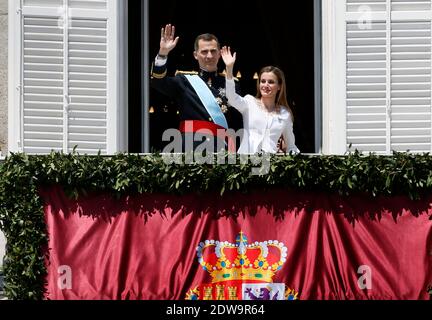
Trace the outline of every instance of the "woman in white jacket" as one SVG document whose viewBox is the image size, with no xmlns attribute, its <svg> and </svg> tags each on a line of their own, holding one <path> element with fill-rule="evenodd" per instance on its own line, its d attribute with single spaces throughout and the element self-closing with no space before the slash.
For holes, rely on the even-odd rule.
<svg viewBox="0 0 432 320">
<path fill-rule="evenodd" d="M 299 149 L 295 146 L 295 137 L 293 131 L 293 116 L 287 102 L 285 78 L 283 71 L 276 67 L 272 66 L 268 66 L 261 69 L 257 86 L 257 96 L 247 95 L 242 97 L 235 92 L 235 85 L 233 75 L 233 69 L 236 58 L 236 53 L 231 54 L 230 47 L 224 46 L 221 50 L 221 54 L 226 67 L 226 94 L 229 104 L 238 110 L 243 115 L 244 132 L 242 141 L 238 150 L 239 154 L 251 154 L 259 152 L 276 153 L 278 150 L 278 139 L 283 136 L 287 153 L 300 153 Z"/>
</svg>

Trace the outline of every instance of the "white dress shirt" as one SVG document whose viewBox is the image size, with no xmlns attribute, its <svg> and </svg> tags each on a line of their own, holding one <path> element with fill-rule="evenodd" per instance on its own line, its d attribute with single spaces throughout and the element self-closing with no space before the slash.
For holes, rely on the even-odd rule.
<svg viewBox="0 0 432 320">
<path fill-rule="evenodd" d="M 226 94 L 229 104 L 238 110 L 243 115 L 244 132 L 243 139 L 238 150 L 239 154 L 251 154 L 261 152 L 276 153 L 278 150 L 277 143 L 281 135 L 283 135 L 287 148 L 287 152 L 299 153 L 300 151 L 295 144 L 295 137 L 293 131 L 293 123 L 291 113 L 285 108 L 280 108 L 279 113 L 269 113 L 259 106 L 257 99 L 251 95 L 247 95 L 243 98 L 235 92 L 235 84 L 234 79 L 230 80 L 226 79 Z"/>
<path fill-rule="evenodd" d="M 155 66 L 161 66 L 165 65 L 167 61 L 167 57 L 161 57 L 158 55 L 156 55 L 155 60 Z"/>
</svg>

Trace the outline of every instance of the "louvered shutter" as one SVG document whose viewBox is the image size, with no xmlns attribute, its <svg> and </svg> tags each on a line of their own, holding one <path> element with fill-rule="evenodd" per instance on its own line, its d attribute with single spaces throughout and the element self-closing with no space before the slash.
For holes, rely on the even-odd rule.
<svg viewBox="0 0 432 320">
<path fill-rule="evenodd" d="M 364 152 L 375 152 L 379 154 L 388 154 L 394 151 L 431 152 L 431 1 L 374 0 L 370 1 L 346 0 L 346 7 L 346 139 L 347 145 Z"/>
<path fill-rule="evenodd" d="M 399 151 L 426 152 L 431 152 L 431 27 L 431 1 L 410 1 L 392 0 L 391 39 L 391 86 L 390 90 L 391 116 L 391 150 Z"/>
<path fill-rule="evenodd" d="M 347 0 L 347 13 L 352 13 L 346 24 L 347 67 L 346 72 L 346 132 L 348 145 L 352 144 L 352 149 L 357 149 L 363 151 L 386 152 L 387 148 L 387 85 L 388 66 L 387 57 L 387 33 L 386 22 L 387 0 L 365 1 Z"/>
<path fill-rule="evenodd" d="M 106 154 L 107 146 L 107 26 L 107 20 L 89 20 L 74 18 L 73 17 L 69 34 L 68 49 L 68 77 L 69 93 L 68 97 L 69 103 L 68 136 L 69 134 L 68 151 L 71 151 L 76 144 L 78 146 L 77 151 L 82 152 L 94 153 L 99 149 Z"/>
<path fill-rule="evenodd" d="M 22 151 L 30 153 L 45 153 L 55 150 L 59 151 L 63 149 L 64 121 L 63 111 L 64 107 L 64 83 L 65 79 L 64 68 L 64 32 L 59 26 L 59 15 L 61 11 L 54 9 L 62 4 L 62 0 L 43 1 L 50 15 L 42 15 L 36 6 L 37 1 L 25 0 L 22 16 L 23 37 L 22 42 L 22 69 L 22 122 L 21 126 L 22 142 Z"/>
<path fill-rule="evenodd" d="M 117 0 L 23 0 L 20 17 L 21 39 L 15 47 L 21 61 L 15 62 L 19 65 L 21 77 L 15 79 L 21 94 L 20 98 L 14 100 L 14 111 L 19 113 L 14 124 L 19 124 L 20 131 L 12 130 L 13 135 L 18 135 L 10 144 L 10 151 L 22 151 L 32 154 L 48 154 L 51 150 L 71 152 L 75 146 L 77 151 L 81 153 L 96 154 L 99 150 L 104 154 L 120 151 L 118 115 L 125 106 L 119 104 L 117 57 L 118 34 L 116 22 Z"/>
</svg>

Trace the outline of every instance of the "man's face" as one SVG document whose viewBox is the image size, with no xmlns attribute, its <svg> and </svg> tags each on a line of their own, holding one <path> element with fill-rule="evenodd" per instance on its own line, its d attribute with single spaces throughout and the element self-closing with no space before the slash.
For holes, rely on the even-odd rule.
<svg viewBox="0 0 432 320">
<path fill-rule="evenodd" d="M 212 72 L 217 71 L 217 66 L 219 59 L 221 56 L 220 51 L 215 40 L 207 41 L 199 40 L 198 45 L 198 50 L 194 52 L 194 58 L 198 61 L 200 68 L 206 71 Z"/>
</svg>

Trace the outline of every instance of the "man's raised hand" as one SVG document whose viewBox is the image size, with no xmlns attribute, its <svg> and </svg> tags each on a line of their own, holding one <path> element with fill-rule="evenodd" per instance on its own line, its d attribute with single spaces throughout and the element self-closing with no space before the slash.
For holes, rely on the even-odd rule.
<svg viewBox="0 0 432 320">
<path fill-rule="evenodd" d="M 166 28 L 161 28 L 161 32 L 160 47 L 159 54 L 167 56 L 169 52 L 175 48 L 179 39 L 179 37 L 175 37 L 175 26 L 171 25 L 172 24 L 168 24 L 164 27 Z"/>
</svg>

